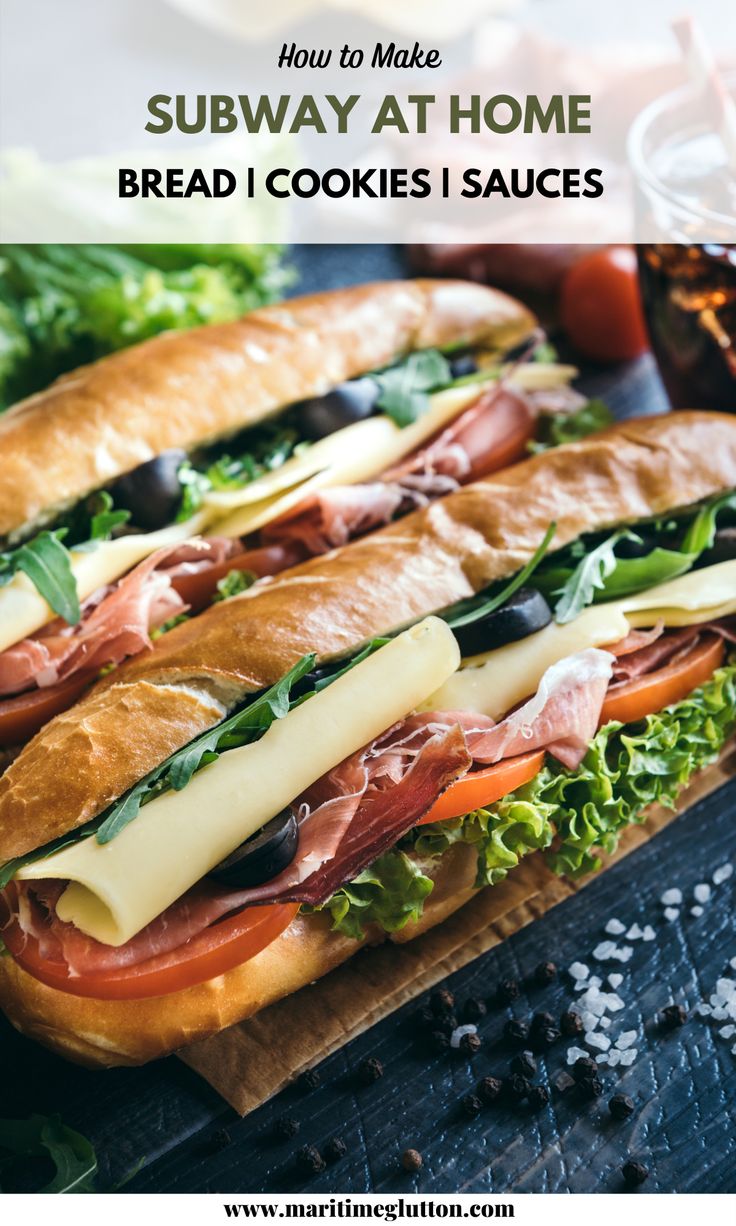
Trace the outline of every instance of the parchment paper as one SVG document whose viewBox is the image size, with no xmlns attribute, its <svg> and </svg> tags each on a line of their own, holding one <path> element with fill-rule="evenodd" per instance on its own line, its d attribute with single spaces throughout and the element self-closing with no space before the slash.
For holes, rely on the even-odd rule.
<svg viewBox="0 0 736 1226">
<path fill-rule="evenodd" d="M 501 884 L 479 891 L 476 897 L 442 923 L 407 944 L 388 943 L 363 950 L 332 973 L 242 1023 L 182 1051 L 180 1058 L 200 1075 L 240 1114 L 245 1115 L 274 1095 L 307 1068 L 316 1063 L 408 1001 L 469 962 L 586 885 L 594 876 L 575 884 L 548 871 L 540 854 L 531 854 Z M 643 844 L 681 813 L 736 774 L 736 745 L 731 745 L 718 764 L 701 773 L 682 795 L 677 811 L 653 808 L 645 824 L 625 831 L 616 855 L 605 858 L 601 872 Z"/>
</svg>

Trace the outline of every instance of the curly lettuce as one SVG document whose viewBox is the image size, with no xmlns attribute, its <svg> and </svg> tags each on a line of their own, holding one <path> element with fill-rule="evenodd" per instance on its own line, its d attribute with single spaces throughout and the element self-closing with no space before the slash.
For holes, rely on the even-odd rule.
<svg viewBox="0 0 736 1226">
<path fill-rule="evenodd" d="M 598 732 L 578 769 L 570 771 L 550 759 L 536 778 L 495 805 L 452 820 L 415 828 L 397 849 L 387 852 L 353 881 L 339 890 L 319 909 L 330 913 L 333 929 L 360 940 L 369 924 L 376 924 L 389 933 L 419 919 L 434 883 L 423 869 L 458 843 L 474 846 L 477 856 L 476 888 L 499 883 L 530 851 L 545 850 L 548 864 L 555 872 L 577 878 L 601 868 L 598 852 L 612 854 L 625 827 L 645 820 L 645 810 L 655 802 L 673 808 L 680 791 L 698 771 L 713 763 L 736 728 L 736 656 L 685 699 L 633 725 L 610 722 Z"/>
</svg>

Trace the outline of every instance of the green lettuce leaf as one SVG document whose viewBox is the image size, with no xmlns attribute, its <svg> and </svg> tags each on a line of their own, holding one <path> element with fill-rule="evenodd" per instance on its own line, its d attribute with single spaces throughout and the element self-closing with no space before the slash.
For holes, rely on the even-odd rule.
<svg viewBox="0 0 736 1226">
<path fill-rule="evenodd" d="M 50 1181 L 36 1191 L 43 1193 L 74 1193 L 95 1192 L 93 1179 L 97 1169 L 97 1160 L 93 1146 L 83 1135 L 64 1125 L 58 1116 L 33 1115 L 27 1120 L 0 1119 L 0 1190 L 12 1190 L 10 1186 L 19 1173 L 24 1159 L 49 1158 L 56 1170 Z"/>
<path fill-rule="evenodd" d="M 376 404 L 401 427 L 405 427 L 418 419 L 428 409 L 429 393 L 451 382 L 451 370 L 447 359 L 437 350 L 424 350 L 409 355 L 403 362 L 372 376 L 381 388 Z"/>
<path fill-rule="evenodd" d="M 333 929 L 360 941 L 364 937 L 366 926 L 375 922 L 387 933 L 397 931 L 410 921 L 417 921 L 422 914 L 424 901 L 433 888 L 433 880 L 422 873 L 420 866 L 401 850 L 392 850 L 382 856 L 350 883 L 339 890 L 321 907 L 304 909 L 308 911 L 327 910 L 331 915 Z"/>
</svg>

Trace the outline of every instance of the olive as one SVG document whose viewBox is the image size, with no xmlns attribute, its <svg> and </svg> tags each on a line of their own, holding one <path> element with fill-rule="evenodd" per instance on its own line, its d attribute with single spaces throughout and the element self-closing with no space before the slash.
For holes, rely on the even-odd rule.
<svg viewBox="0 0 736 1226">
<path fill-rule="evenodd" d="M 736 559 L 736 528 L 727 528 L 716 532 L 713 546 L 700 557 L 699 561 L 702 565 L 709 566 Z"/>
<path fill-rule="evenodd" d="M 178 477 L 179 467 L 186 458 L 185 451 L 177 449 L 163 452 L 153 459 L 140 465 L 119 479 L 111 489 L 115 508 L 130 510 L 133 524 L 147 531 L 153 531 L 165 526 L 174 520 L 181 502 L 182 490 Z"/>
<path fill-rule="evenodd" d="M 329 435 L 347 426 L 370 416 L 374 411 L 380 390 L 376 381 L 368 376 L 340 384 L 323 396 L 301 402 L 295 409 L 301 431 L 306 438 L 316 440 Z"/>
<path fill-rule="evenodd" d="M 648 556 L 656 547 L 656 543 L 643 537 L 636 535 L 624 537 L 616 543 L 615 548 L 616 556 L 621 559 L 635 559 Z"/>
<path fill-rule="evenodd" d="M 500 608 L 480 616 L 471 623 L 455 628 L 450 623 L 463 655 L 468 656 L 484 652 L 527 637 L 550 623 L 552 616 L 549 606 L 539 591 L 531 588 L 521 588 Z"/>
<path fill-rule="evenodd" d="M 297 820 L 288 807 L 272 819 L 259 831 L 244 842 L 212 870 L 210 876 L 228 886 L 248 888 L 271 880 L 291 863 L 297 851 L 299 837 Z"/>
<path fill-rule="evenodd" d="M 458 379 L 478 372 L 478 365 L 474 357 L 470 354 L 464 354 L 455 358 L 450 361 L 450 371 L 453 379 Z"/>
</svg>

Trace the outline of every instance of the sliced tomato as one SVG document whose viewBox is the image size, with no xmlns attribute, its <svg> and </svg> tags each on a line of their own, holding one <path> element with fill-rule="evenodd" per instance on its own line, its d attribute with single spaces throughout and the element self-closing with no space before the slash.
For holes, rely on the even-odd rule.
<svg viewBox="0 0 736 1226">
<path fill-rule="evenodd" d="M 455 441 L 462 446 L 469 458 L 471 467 L 464 481 L 473 481 L 497 471 L 526 456 L 528 444 L 534 436 L 536 425 L 535 416 L 524 397 L 509 388 L 496 388 L 484 394 L 481 401 L 487 401 L 487 409 L 474 415 L 475 404 L 467 410 L 468 424 L 462 427 L 462 414 L 457 423 L 459 427 Z"/>
<path fill-rule="evenodd" d="M 679 660 L 650 673 L 623 683 L 616 684 L 610 688 L 603 704 L 600 720 L 601 725 L 613 720 L 625 723 L 634 723 L 672 704 L 680 701 L 700 685 L 707 681 L 722 663 L 725 656 L 725 646 L 721 638 L 713 634 L 706 634 Z"/>
<path fill-rule="evenodd" d="M 304 549 L 297 543 L 287 542 L 241 552 L 223 562 L 196 573 L 177 577 L 172 582 L 172 586 L 195 613 L 205 608 L 216 594 L 218 582 L 233 570 L 249 571 L 258 578 L 279 573 L 280 571 L 296 564 L 304 559 Z"/>
<path fill-rule="evenodd" d="M 59 684 L 43 688 L 37 688 L 18 696 L 0 700 L 0 748 L 20 745 L 30 739 L 48 720 L 72 706 L 99 674 L 90 671 L 78 674 Z"/>
<path fill-rule="evenodd" d="M 207 929 L 178 949 L 133 966 L 71 976 L 65 966 L 42 959 L 39 953 L 37 940 L 20 935 L 16 942 L 14 931 L 6 930 L 2 936 L 16 962 L 31 975 L 46 985 L 74 995 L 106 1000 L 138 999 L 161 996 L 180 991 L 221 975 L 250 960 L 275 940 L 291 923 L 299 908 L 299 903 L 283 903 L 249 908 Z"/>
<path fill-rule="evenodd" d="M 543 766 L 545 755 L 543 749 L 504 760 L 483 770 L 472 772 L 452 783 L 438 799 L 429 811 L 417 824 L 421 825 L 446 820 L 464 815 L 474 810 L 496 802 L 537 775 Z"/>
</svg>

